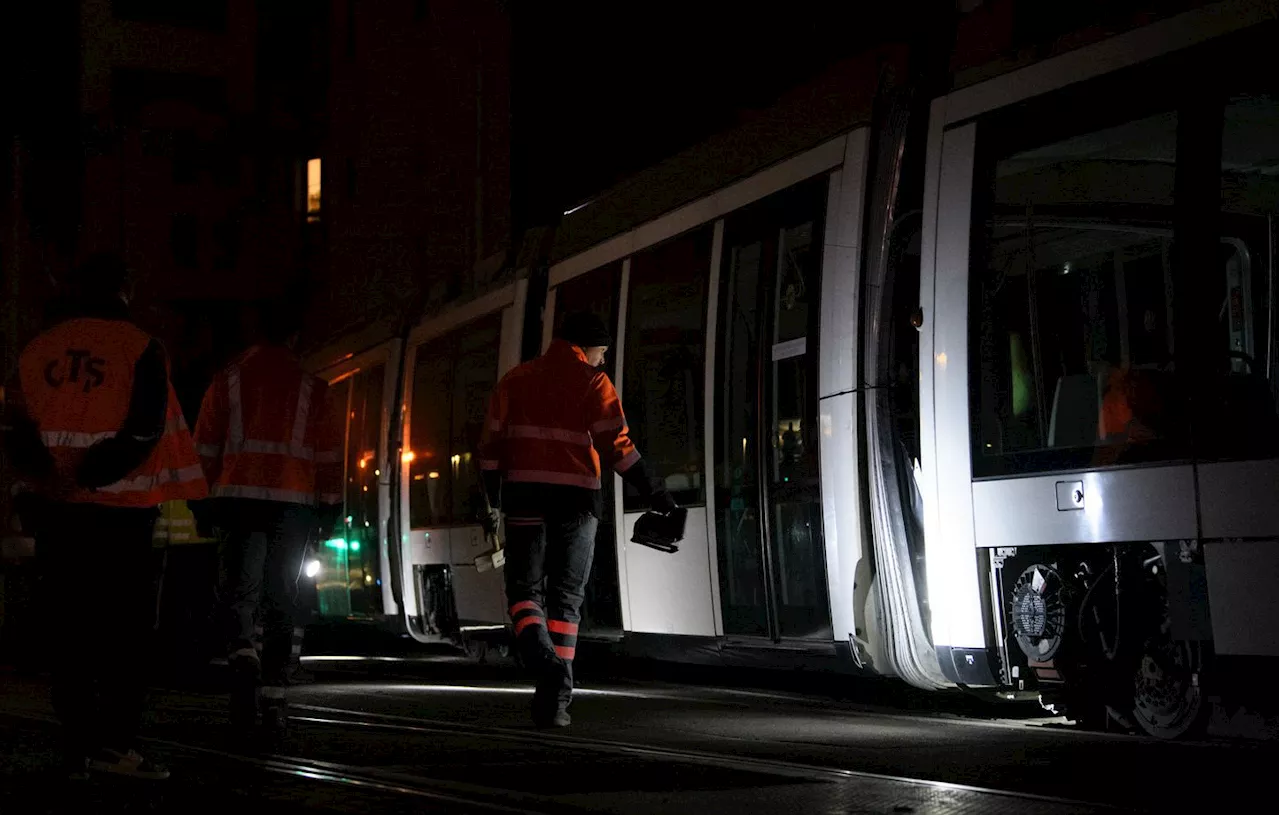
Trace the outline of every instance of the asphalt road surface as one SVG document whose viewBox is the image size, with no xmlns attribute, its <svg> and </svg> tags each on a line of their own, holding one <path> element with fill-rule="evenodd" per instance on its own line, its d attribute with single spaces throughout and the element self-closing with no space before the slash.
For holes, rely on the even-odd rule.
<svg viewBox="0 0 1280 815">
<path fill-rule="evenodd" d="M 56 775 L 57 741 L 45 683 L 38 677 L 0 674 L 0 813 L 119 812 L 271 811 L 275 815 L 309 812 L 424 812 L 809 813 L 1195 811 L 1248 799 L 1275 809 L 1276 740 L 1167 743 L 1126 735 L 1081 732 L 1022 707 L 996 708 L 981 716 L 964 704 L 911 711 L 825 694 L 603 677 L 587 680 L 574 700 L 572 727 L 548 733 L 529 724 L 530 687 L 516 671 L 447 661 L 416 665 L 324 658 L 308 660 L 314 681 L 291 688 L 293 723 L 283 742 L 235 740 L 225 726 L 225 700 L 211 688 L 156 690 L 146 728 L 145 751 L 172 767 L 174 778 L 157 784 L 110 777 L 73 785 Z"/>
</svg>

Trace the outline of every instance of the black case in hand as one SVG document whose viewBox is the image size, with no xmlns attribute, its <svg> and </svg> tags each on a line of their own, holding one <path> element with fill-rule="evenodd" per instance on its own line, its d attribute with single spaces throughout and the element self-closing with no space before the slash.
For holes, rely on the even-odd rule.
<svg viewBox="0 0 1280 815">
<path fill-rule="evenodd" d="M 678 544 L 684 537 L 687 514 L 687 509 L 678 508 L 669 513 L 647 512 L 638 519 L 633 530 L 632 542 L 650 547 L 665 553 L 674 553 L 678 551 Z"/>
</svg>

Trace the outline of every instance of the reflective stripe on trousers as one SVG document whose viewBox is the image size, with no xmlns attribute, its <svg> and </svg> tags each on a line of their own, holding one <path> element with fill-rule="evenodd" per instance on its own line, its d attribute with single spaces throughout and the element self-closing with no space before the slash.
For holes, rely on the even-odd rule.
<svg viewBox="0 0 1280 815">
<path fill-rule="evenodd" d="M 548 630 L 557 656 L 570 662 L 575 656 L 579 626 L 578 622 L 571 622 L 560 620 L 552 619 L 547 621 Z"/>
<path fill-rule="evenodd" d="M 546 622 L 541 608 L 536 602 L 525 600 L 512 605 L 509 611 L 514 624 L 514 632 L 518 638 L 524 630 L 531 626 L 545 626 Z"/>
</svg>

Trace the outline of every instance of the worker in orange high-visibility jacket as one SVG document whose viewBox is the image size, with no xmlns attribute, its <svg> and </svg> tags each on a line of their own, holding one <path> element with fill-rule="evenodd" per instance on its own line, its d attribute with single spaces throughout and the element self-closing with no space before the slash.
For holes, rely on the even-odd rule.
<svg viewBox="0 0 1280 815">
<path fill-rule="evenodd" d="M 97 254 L 67 277 L 43 332 L 21 351 L 16 380 L 8 389 L 4 435 L 7 454 L 26 483 L 34 484 L 34 533 L 55 637 L 75 639 L 51 645 L 54 705 L 64 730 L 64 758 L 72 778 L 95 770 L 151 779 L 166 779 L 168 771 L 141 757 L 134 748 L 144 707 L 149 644 L 155 621 L 155 590 L 151 557 L 152 532 L 161 502 L 204 497 L 207 484 L 170 380 L 167 358 L 160 344 L 128 319 L 128 272 L 118 257 Z"/>
<path fill-rule="evenodd" d="M 505 583 L 509 610 L 521 655 L 538 677 L 532 714 L 536 726 L 568 726 L 580 611 L 590 573 L 597 526 L 601 513 L 601 459 L 650 501 L 655 510 L 666 512 L 677 508 L 670 494 L 655 482 L 630 438 L 621 402 L 608 376 L 599 369 L 612 338 L 601 319 L 588 313 L 569 314 L 545 355 L 514 368 L 501 379 L 490 399 L 480 452 L 480 467 L 492 512 L 485 520 L 486 532 L 495 533 L 505 513 L 506 545 Z"/>
<path fill-rule="evenodd" d="M 231 717 L 238 729 L 252 727 L 261 708 L 263 724 L 271 731 L 282 731 L 286 722 L 285 694 L 298 604 L 298 586 L 309 536 L 322 527 L 328 533 L 341 509 L 343 408 L 330 407 L 327 383 L 304 371 L 293 349 L 297 341 L 301 306 L 283 298 L 262 310 L 259 341 L 215 376 L 204 397 L 196 430 L 196 442 L 210 486 L 210 499 L 192 505 L 200 529 L 212 529 L 219 540 L 221 618 L 232 676 Z M 260 612 L 263 634 L 261 658 L 254 646 L 255 616 Z"/>
</svg>

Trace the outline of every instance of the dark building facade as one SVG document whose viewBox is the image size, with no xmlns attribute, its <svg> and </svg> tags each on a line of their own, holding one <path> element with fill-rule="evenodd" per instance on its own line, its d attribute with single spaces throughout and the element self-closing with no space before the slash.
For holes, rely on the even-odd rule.
<svg viewBox="0 0 1280 815">
<path fill-rule="evenodd" d="M 324 40 L 326 91 L 312 155 L 304 171 L 312 187 L 306 226 L 308 261 L 316 273 L 308 344 L 314 344 L 363 324 L 399 320 L 407 311 L 450 300 L 492 279 L 504 266 L 511 243 L 511 26 L 508 14 L 496 0 L 428 3 L 403 0 L 375 3 L 335 0 L 328 5 Z"/>
<path fill-rule="evenodd" d="M 58 278 L 93 252 L 118 252 L 134 273 L 133 311 L 139 323 L 167 343 L 182 404 L 192 422 L 211 371 L 242 343 L 245 306 L 257 298 L 282 293 L 303 265 L 304 209 L 297 178 L 314 125 L 308 117 L 315 106 L 320 62 L 311 59 L 318 16 L 255 0 L 81 0 L 75 3 L 8 3 L 0 14 L 8 84 L 13 100 L 0 124 L 4 155 L 0 181 L 0 313 L 0 361 L 6 375 L 14 370 L 20 349 L 40 328 L 44 306 Z"/>
</svg>

